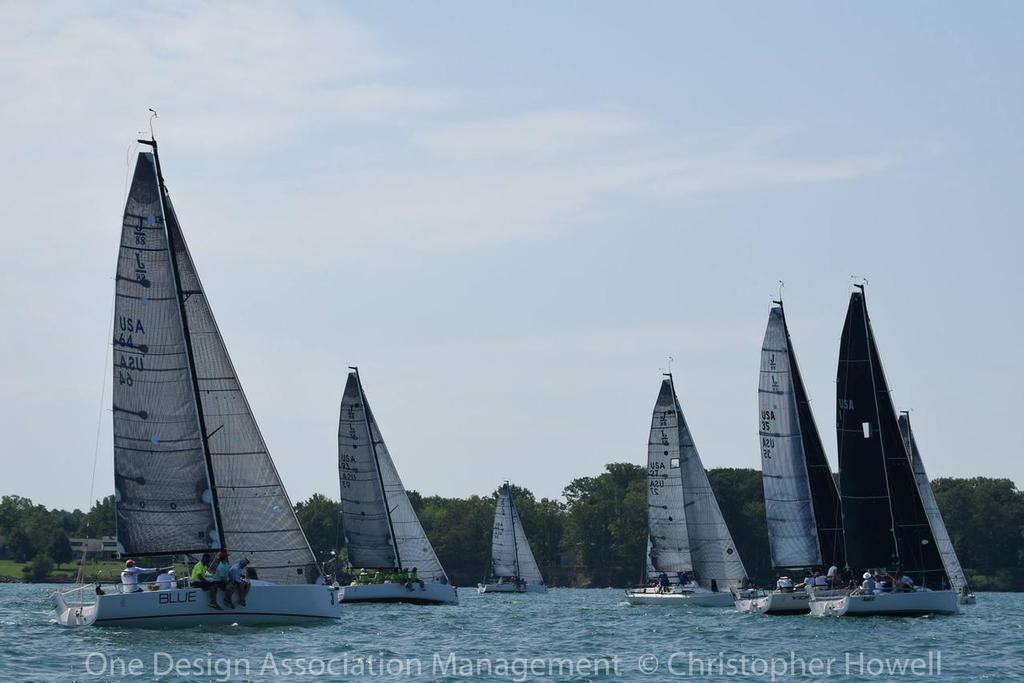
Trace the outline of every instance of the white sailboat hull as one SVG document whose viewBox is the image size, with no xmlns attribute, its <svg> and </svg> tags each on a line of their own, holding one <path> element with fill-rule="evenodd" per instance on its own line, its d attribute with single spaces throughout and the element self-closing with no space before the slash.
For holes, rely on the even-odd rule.
<svg viewBox="0 0 1024 683">
<path fill-rule="evenodd" d="M 735 603 L 737 610 L 742 613 L 752 613 L 774 615 L 799 614 L 806 614 L 810 612 L 810 602 L 813 594 L 805 591 L 797 591 L 786 593 L 773 591 L 758 595 L 737 597 Z M 812 593 L 820 599 L 827 597 L 841 597 L 845 595 L 845 590 L 820 590 Z"/>
<path fill-rule="evenodd" d="M 881 593 L 872 595 L 850 595 L 828 598 L 812 598 L 810 605 L 811 613 L 816 616 L 918 616 L 930 614 L 957 614 L 959 610 L 959 597 L 956 592 L 949 590 L 932 591 L 927 589 L 910 592 Z"/>
<path fill-rule="evenodd" d="M 701 588 L 677 592 L 661 593 L 654 589 L 642 588 L 640 589 L 627 589 L 626 598 L 630 605 L 655 605 L 689 607 L 731 607 L 735 603 L 732 594 L 728 592 L 714 592 Z"/>
<path fill-rule="evenodd" d="M 511 583 L 480 583 L 477 589 L 480 594 L 489 593 L 541 593 L 546 592 L 547 588 L 544 584 L 528 584 L 521 586 L 517 586 Z"/>
<path fill-rule="evenodd" d="M 422 586 L 418 584 L 407 587 L 399 583 L 391 583 L 387 582 L 380 584 L 362 584 L 342 586 L 337 589 L 339 602 L 343 604 L 362 603 L 400 603 L 423 604 L 458 604 L 458 597 L 456 588 L 448 584 L 428 583 Z"/>
<path fill-rule="evenodd" d="M 246 606 L 214 608 L 209 606 L 209 593 L 198 588 L 180 588 L 124 594 L 111 587 L 109 594 L 89 596 L 93 600 L 86 602 L 72 592 L 53 594 L 57 623 L 63 626 L 106 626 L 156 628 L 181 628 L 202 625 L 268 625 L 313 623 L 339 619 L 341 615 L 334 589 L 325 585 L 265 585 L 253 585 L 247 596 Z"/>
</svg>

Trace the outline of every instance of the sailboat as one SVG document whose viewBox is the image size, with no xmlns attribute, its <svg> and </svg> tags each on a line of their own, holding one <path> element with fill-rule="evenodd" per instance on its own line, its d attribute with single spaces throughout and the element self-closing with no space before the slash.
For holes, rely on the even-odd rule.
<svg viewBox="0 0 1024 683">
<path fill-rule="evenodd" d="M 509 484 L 506 480 L 500 489 L 496 507 L 492 536 L 492 550 L 489 577 L 478 585 L 478 593 L 512 593 L 545 592 L 546 588 L 542 575 L 532 552 L 511 493 Z"/>
<path fill-rule="evenodd" d="M 339 587 L 339 600 L 343 603 L 374 602 L 399 602 L 419 604 L 454 604 L 458 602 L 456 589 L 452 586 L 414 510 L 386 446 L 363 389 L 358 369 L 353 367 L 349 373 L 341 404 L 338 437 L 342 516 L 349 562 L 366 580 L 357 579 L 350 585 Z M 393 577 L 405 575 L 415 570 L 416 576 L 403 580 Z"/>
<path fill-rule="evenodd" d="M 677 398 L 672 376 L 669 372 L 662 383 L 653 413 L 648 446 L 648 488 L 649 564 L 648 579 L 657 584 L 626 590 L 626 600 L 633 605 L 664 604 L 722 607 L 734 605 L 731 590 L 740 588 L 747 581 L 747 575 L 708 479 Z"/>
<path fill-rule="evenodd" d="M 101 625 L 163 627 L 221 624 L 286 624 L 337 619 L 341 616 L 334 590 L 323 582 L 318 566 L 259 430 L 221 336 L 163 180 L 156 140 L 139 140 L 152 150 L 139 153 L 123 218 L 117 270 L 113 346 L 113 431 L 117 549 L 120 556 L 179 557 L 229 549 L 236 560 L 247 557 L 256 575 L 244 607 L 210 606 L 210 596 L 185 582 L 152 584 L 149 591 L 122 593 L 119 586 L 85 585 L 54 595 L 56 622 L 66 626 Z"/>
<path fill-rule="evenodd" d="M 759 387 L 759 430 L 765 509 L 773 569 L 780 571 L 802 571 L 808 583 L 814 581 L 811 570 L 844 567 L 841 509 L 839 493 L 824 451 L 794 352 L 782 302 L 778 300 L 771 309 L 762 347 Z M 828 594 L 827 580 L 822 576 L 820 587 L 789 588 L 764 592 L 758 596 L 736 599 L 738 611 L 771 614 L 796 614 L 809 612 L 810 593 Z"/>
<path fill-rule="evenodd" d="M 976 604 L 976 597 L 970 587 L 950 538 L 921 458 L 919 450 L 911 428 L 909 412 L 903 411 L 899 417 L 899 426 L 905 447 L 911 458 L 911 465 L 925 511 L 941 558 L 952 587 L 958 593 L 960 604 Z"/>
<path fill-rule="evenodd" d="M 851 296 L 842 335 L 837 377 L 837 432 L 846 562 L 855 575 L 863 571 L 868 578 L 873 571 L 902 573 L 913 580 L 914 589 L 905 591 L 881 591 L 862 587 L 842 597 L 811 597 L 811 612 L 816 615 L 894 615 L 953 614 L 959 611 L 958 595 L 952 589 L 932 531 L 899 426 L 868 315 L 863 285 L 857 285 Z"/>
</svg>

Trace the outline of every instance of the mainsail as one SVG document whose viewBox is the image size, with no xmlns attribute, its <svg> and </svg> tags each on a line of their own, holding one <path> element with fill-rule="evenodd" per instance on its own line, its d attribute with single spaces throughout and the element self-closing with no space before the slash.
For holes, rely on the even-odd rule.
<svg viewBox="0 0 1024 683">
<path fill-rule="evenodd" d="M 648 514 L 648 563 L 653 572 L 649 570 L 648 575 L 662 571 L 671 574 L 694 571 L 683 494 L 683 483 L 680 473 L 680 414 L 671 381 L 667 379 L 662 383 L 653 413 L 648 445 L 648 488 L 647 492 Z"/>
<path fill-rule="evenodd" d="M 815 567 L 824 564 L 842 564 L 841 517 L 838 491 L 822 446 L 793 349 L 781 302 L 771 310 L 762 348 L 759 389 L 760 433 L 764 495 L 773 566 L 783 568 Z"/>
<path fill-rule="evenodd" d="M 492 562 L 491 572 L 493 577 L 517 577 L 530 585 L 543 585 L 543 578 L 530 547 L 511 493 L 509 483 L 505 482 L 499 491 L 492 534 Z"/>
<path fill-rule="evenodd" d="M 748 577 L 721 512 L 675 393 L 672 375 L 662 382 L 652 421 L 652 435 L 649 441 L 649 523 L 651 527 L 651 558 L 657 571 L 678 571 L 687 569 L 682 563 L 688 552 L 696 578 L 702 586 L 712 587 L 712 581 L 721 589 L 740 585 Z M 675 502 L 662 504 L 650 502 L 659 500 L 662 494 L 650 495 L 653 489 L 672 489 L 675 478 L 681 483 L 678 494 L 670 494 Z M 667 472 L 665 477 L 657 476 L 661 467 L 650 468 L 652 449 L 656 458 L 667 458 Z M 685 525 L 685 547 L 682 543 L 683 538 L 677 528 L 681 520 Z M 680 569 L 671 569 L 663 562 L 680 562 Z"/>
<path fill-rule="evenodd" d="M 969 590 L 968 583 L 943 519 L 911 428 L 909 416 L 906 412 L 899 415 L 899 425 L 906 449 L 911 457 L 911 465 L 926 514 L 927 514 L 933 535 L 947 575 L 953 588 L 958 591 Z"/>
<path fill-rule="evenodd" d="M 117 282 L 114 395 L 115 473 L 118 505 L 118 536 L 123 552 L 137 554 L 197 552 L 222 546 L 250 559 L 262 579 L 283 583 L 306 583 L 318 580 L 317 564 L 252 414 L 221 336 L 163 183 L 155 144 L 153 153 L 140 153 L 124 219 Z M 185 510 L 185 528 L 177 518 L 179 510 Z M 135 329 L 133 336 L 123 336 L 126 327 Z M 183 534 L 193 538 L 192 543 L 181 543 Z M 191 500 L 183 499 L 183 492 L 191 492 Z M 154 275 L 161 286 L 154 290 Z"/>
<path fill-rule="evenodd" d="M 341 405 L 339 424 L 339 470 L 342 512 L 349 560 L 354 567 L 417 569 L 422 580 L 447 583 L 448 579 L 425 533 L 402 484 L 365 396 L 357 370 L 353 369 L 348 377 Z"/>
<path fill-rule="evenodd" d="M 921 585 L 938 588 L 948 583 L 902 438 L 867 312 L 863 287 L 852 293 L 843 331 L 837 377 L 837 434 L 847 563 L 853 569 L 900 568 Z"/>
</svg>

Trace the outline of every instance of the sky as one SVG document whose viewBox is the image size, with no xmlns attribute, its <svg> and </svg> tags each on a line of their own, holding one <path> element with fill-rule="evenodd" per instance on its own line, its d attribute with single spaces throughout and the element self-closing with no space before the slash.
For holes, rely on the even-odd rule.
<svg viewBox="0 0 1024 683">
<path fill-rule="evenodd" d="M 757 397 L 760 348 L 769 309 L 782 281 L 791 334 L 829 457 L 836 466 L 833 407 L 839 339 L 853 275 L 866 279 L 869 310 L 897 408 L 909 410 L 929 475 L 1008 477 L 1022 485 L 1022 248 L 1024 145 L 1024 5 L 1017 3 L 538 2 L 220 3 L 0 3 L 0 289 L 1 489 L 53 507 L 82 508 L 113 489 L 109 368 L 114 269 L 128 175 L 152 106 L 167 185 L 241 381 L 292 500 L 337 492 L 337 418 L 348 365 L 358 365 L 371 404 L 407 488 L 448 497 L 490 493 L 506 479 L 553 498 L 574 478 L 598 474 L 609 461 L 645 462 L 651 410 L 668 365 L 705 467 L 759 467 Z"/>
</svg>

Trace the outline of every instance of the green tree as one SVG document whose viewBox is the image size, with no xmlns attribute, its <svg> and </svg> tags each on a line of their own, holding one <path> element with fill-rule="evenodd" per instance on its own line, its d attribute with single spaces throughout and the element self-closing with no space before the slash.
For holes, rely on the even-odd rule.
<svg viewBox="0 0 1024 683">
<path fill-rule="evenodd" d="M 50 541 L 46 554 L 54 560 L 58 567 L 63 564 L 72 561 L 73 557 L 69 538 L 67 534 L 63 529 L 59 529 L 54 537 Z"/>
<path fill-rule="evenodd" d="M 343 543 L 343 535 L 341 511 L 341 505 L 324 494 L 316 493 L 307 500 L 295 504 L 295 510 L 301 526 L 304 531 L 312 549 L 322 563 L 332 558 L 331 551 L 340 551 Z"/>
<path fill-rule="evenodd" d="M 114 496 L 110 495 L 96 502 L 84 516 L 76 532 L 77 536 L 92 538 L 99 538 L 103 536 L 112 536 L 116 534 L 116 509 Z"/>
<path fill-rule="evenodd" d="M 611 463 L 600 476 L 578 478 L 565 487 L 566 509 L 564 547 L 574 553 L 577 564 L 587 568 L 597 583 L 619 585 L 636 581 L 640 573 L 645 551 L 646 527 L 646 498 L 647 472 L 645 468 L 629 463 Z"/>
</svg>

